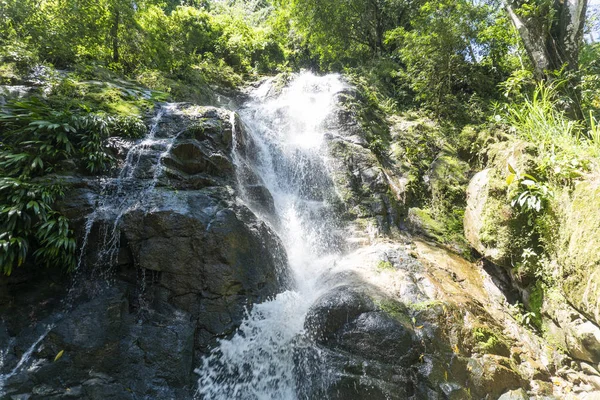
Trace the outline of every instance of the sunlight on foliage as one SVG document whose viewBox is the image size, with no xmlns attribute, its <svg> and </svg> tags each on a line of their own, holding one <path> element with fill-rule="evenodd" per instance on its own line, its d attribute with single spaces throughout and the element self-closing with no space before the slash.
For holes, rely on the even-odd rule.
<svg viewBox="0 0 600 400">
<path fill-rule="evenodd" d="M 139 138 L 145 131 L 145 126 L 139 118 L 96 114 L 84 109 L 70 109 L 58 110 L 45 100 L 37 98 L 32 99 L 9 102 L 0 111 L 0 125 L 3 140 L 0 146 L 0 225 L 4 227 L 0 235 L 0 270 L 9 276 L 13 269 L 24 264 L 31 249 L 36 263 L 50 267 L 74 268 L 76 243 L 67 219 L 52 209 L 55 202 L 64 195 L 64 189 L 56 177 L 50 179 L 49 174 L 60 172 L 73 160 L 90 173 L 105 172 L 112 164 L 113 160 L 105 148 L 105 140 L 111 135 Z"/>
</svg>

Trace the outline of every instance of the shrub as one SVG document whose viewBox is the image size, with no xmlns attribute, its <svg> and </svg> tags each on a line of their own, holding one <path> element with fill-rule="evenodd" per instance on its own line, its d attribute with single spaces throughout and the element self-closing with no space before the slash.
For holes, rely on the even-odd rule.
<svg viewBox="0 0 600 400">
<path fill-rule="evenodd" d="M 144 132 L 145 126 L 138 118 L 95 114 L 83 109 L 56 110 L 46 101 L 36 98 L 8 103 L 0 112 L 0 208 L 0 271 L 7 275 L 11 274 L 13 268 L 23 265 L 32 248 L 35 261 L 46 266 L 59 266 L 68 269 L 74 268 L 76 244 L 67 219 L 52 208 L 56 200 L 63 196 L 63 185 L 49 182 L 56 180 L 48 178 L 48 174 L 58 172 L 65 168 L 65 161 L 73 160 L 88 172 L 95 173 L 104 171 L 111 166 L 113 160 L 104 147 L 104 140 L 111 134 L 138 137 Z"/>
</svg>

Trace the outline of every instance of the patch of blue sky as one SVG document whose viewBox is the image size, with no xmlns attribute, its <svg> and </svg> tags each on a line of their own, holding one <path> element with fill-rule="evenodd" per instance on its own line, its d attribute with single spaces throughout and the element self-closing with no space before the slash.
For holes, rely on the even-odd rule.
<svg viewBox="0 0 600 400">
<path fill-rule="evenodd" d="M 588 5 L 588 20 L 589 24 L 586 30 L 585 39 L 589 42 L 596 42 L 600 40 L 600 0 L 589 0 Z"/>
</svg>

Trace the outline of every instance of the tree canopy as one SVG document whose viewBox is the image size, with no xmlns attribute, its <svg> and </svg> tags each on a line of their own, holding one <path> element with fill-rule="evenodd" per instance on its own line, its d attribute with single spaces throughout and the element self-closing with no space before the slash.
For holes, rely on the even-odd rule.
<svg viewBox="0 0 600 400">
<path fill-rule="evenodd" d="M 208 102 L 213 89 L 228 90 L 264 75 L 311 69 L 320 72 L 342 72 L 361 89 L 372 108 L 371 114 L 416 110 L 458 126 L 495 120 L 498 109 L 516 110 L 540 92 L 539 83 L 552 85 L 552 97 L 545 104 L 560 109 L 550 116 L 566 112 L 577 127 L 594 127 L 600 105 L 600 47 L 596 42 L 583 43 L 584 30 L 594 28 L 584 0 L 123 0 L 0 0 L 0 85 L 19 85 L 27 76 L 30 82 L 41 71 L 54 71 L 54 84 L 42 99 L 0 105 L 0 177 L 0 223 L 12 227 L 10 233 L 0 233 L 0 270 L 7 272 L 24 261 L 29 238 L 43 256 L 75 248 L 66 221 L 51 211 L 51 203 L 62 194 L 60 188 L 41 184 L 44 178 L 66 159 L 73 158 L 92 174 L 110 167 L 110 158 L 102 149 L 102 141 L 109 133 L 135 137 L 142 113 L 149 102 L 160 99 Z M 94 82 L 105 80 L 133 82 L 150 90 L 151 99 L 133 94 L 141 91 L 113 83 L 99 90 Z M 371 144 L 381 154 L 385 153 L 385 138 L 374 138 Z M 59 260 L 72 266 L 73 257 Z"/>
</svg>

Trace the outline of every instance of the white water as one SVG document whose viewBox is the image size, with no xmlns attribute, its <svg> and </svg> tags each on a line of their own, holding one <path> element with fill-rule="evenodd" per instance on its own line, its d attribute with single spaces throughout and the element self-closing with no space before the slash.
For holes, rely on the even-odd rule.
<svg viewBox="0 0 600 400">
<path fill-rule="evenodd" d="M 271 300 L 254 306 L 233 338 L 221 341 L 196 371 L 199 375 L 198 394 L 201 399 L 290 400 L 301 398 L 304 385 L 315 384 L 305 381 L 310 378 L 303 373 L 305 364 L 318 364 L 318 350 L 312 347 L 304 334 L 304 320 L 310 307 L 323 291 L 318 282 L 321 274 L 333 265 L 341 250 L 343 242 L 339 237 L 340 227 L 330 204 L 335 194 L 327 169 L 327 153 L 324 139 L 327 131 L 324 125 L 333 110 L 336 94 L 346 87 L 339 75 L 316 76 L 310 73 L 303 73 L 292 80 L 281 94 L 274 96 L 269 93 L 273 90 L 272 81 L 267 81 L 255 90 L 251 101 L 239 113 L 255 146 L 246 161 L 263 181 L 273 197 L 278 220 L 277 232 L 284 244 L 295 283 L 293 290 L 281 293 Z M 236 150 L 234 158 L 238 162 L 245 157 Z"/>
<path fill-rule="evenodd" d="M 42 333 L 35 342 L 31 344 L 27 351 L 23 353 L 16 366 L 9 372 L 5 374 L 0 374 L 0 397 L 4 395 L 4 386 L 8 380 L 19 372 L 29 364 L 32 358 L 34 352 L 42 341 L 55 326 L 51 324 L 46 327 Z M 9 347 L 4 350 L 0 350 L 0 371 L 4 365 L 4 361 L 7 353 L 10 349 L 10 345 L 14 343 L 9 343 Z"/>
<path fill-rule="evenodd" d="M 156 134 L 160 129 L 160 123 L 164 117 L 177 112 L 176 104 L 168 103 L 161 106 L 152 120 L 146 137 L 136 142 L 128 149 L 123 163 L 117 176 L 113 178 L 106 178 L 102 184 L 101 196 L 95 210 L 86 217 L 85 231 L 80 251 L 81 255 L 78 262 L 78 270 L 81 265 L 87 248 L 89 235 L 94 224 L 100 219 L 111 223 L 105 223 L 103 227 L 102 242 L 95 265 L 100 266 L 111 266 L 115 261 L 120 244 L 120 235 L 119 226 L 122 218 L 127 212 L 143 206 L 149 192 L 154 189 L 164 169 L 161 161 L 169 152 L 177 138 L 177 135 L 165 138 L 157 138 Z M 142 158 L 149 155 L 154 155 L 152 162 L 151 178 L 145 176 L 139 177 L 145 173 L 140 165 Z"/>
</svg>

